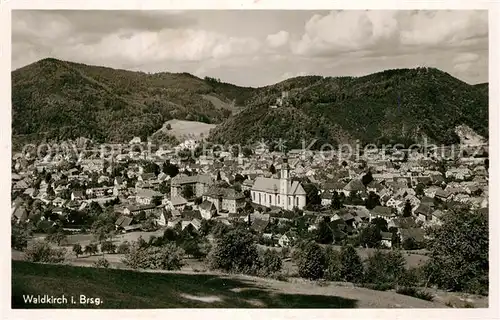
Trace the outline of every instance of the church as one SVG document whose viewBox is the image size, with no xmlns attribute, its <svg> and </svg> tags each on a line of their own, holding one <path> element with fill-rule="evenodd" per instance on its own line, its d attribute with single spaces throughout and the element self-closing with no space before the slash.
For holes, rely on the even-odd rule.
<svg viewBox="0 0 500 320">
<path fill-rule="evenodd" d="M 268 207 L 278 207 L 287 210 L 293 210 L 294 208 L 303 209 L 306 204 L 306 193 L 301 184 L 297 181 L 290 181 L 289 166 L 286 157 L 283 161 L 281 168 L 281 174 L 279 179 L 273 178 L 257 177 L 251 189 L 251 197 L 253 203 Z"/>
</svg>

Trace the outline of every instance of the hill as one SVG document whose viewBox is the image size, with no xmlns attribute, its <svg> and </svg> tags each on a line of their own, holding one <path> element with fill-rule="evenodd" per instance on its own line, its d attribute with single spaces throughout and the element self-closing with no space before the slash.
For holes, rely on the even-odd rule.
<svg viewBox="0 0 500 320">
<path fill-rule="evenodd" d="M 244 88 L 214 81 L 201 79 L 186 73 L 175 74 L 166 72 L 153 74 L 86 65 L 48 58 L 41 60 L 12 72 L 12 120 L 13 142 L 21 143 L 55 139 L 54 140 L 72 139 L 81 136 L 92 138 L 98 141 L 119 142 L 128 141 L 136 135 L 144 139 L 162 127 L 165 122 L 171 119 L 197 121 L 210 124 L 220 123 L 232 114 L 230 107 L 222 108 L 204 97 L 235 107 L 245 103 L 245 99 L 253 94 L 254 88 Z"/>
<path fill-rule="evenodd" d="M 231 276 L 212 274 L 154 273 L 112 269 L 100 269 L 62 265 L 37 264 L 12 260 L 12 308 L 167 308 L 253 308 L 257 307 L 274 308 L 377 308 L 403 307 L 425 308 L 446 307 L 440 303 L 427 301 L 390 292 L 382 292 L 365 289 L 330 285 L 321 287 L 309 282 L 287 282 L 243 276 Z M 77 303 L 42 305 L 27 304 L 22 295 L 39 295 L 66 296 L 69 301 L 73 295 Z M 83 305 L 78 303 L 80 294 L 89 297 L 98 298 L 103 302 L 99 305 Z"/>
<path fill-rule="evenodd" d="M 483 137 L 488 137 L 488 95 L 484 87 L 470 85 L 457 79 L 446 73 L 434 68 L 417 68 L 389 70 L 361 77 L 325 77 L 311 76 L 292 78 L 277 84 L 260 89 L 248 103 L 248 107 L 213 130 L 210 139 L 219 143 L 224 142 L 244 144 L 254 143 L 263 139 L 269 141 L 280 139 L 286 140 L 289 148 L 300 148 L 304 139 L 307 147 L 314 138 L 318 139 L 316 146 L 326 143 L 334 144 L 358 141 L 362 143 L 390 144 L 401 143 L 407 145 L 420 141 L 424 136 L 435 143 L 450 144 L 460 142 L 454 128 L 460 125 L 466 125 Z M 288 91 L 289 97 L 285 106 L 276 108 L 270 108 L 283 91 Z"/>
</svg>

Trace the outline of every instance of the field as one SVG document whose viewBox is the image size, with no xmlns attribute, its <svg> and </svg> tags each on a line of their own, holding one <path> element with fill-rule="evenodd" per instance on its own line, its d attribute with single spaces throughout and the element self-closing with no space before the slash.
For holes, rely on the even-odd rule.
<svg viewBox="0 0 500 320">
<path fill-rule="evenodd" d="M 169 134 L 176 137 L 180 142 L 191 139 L 199 139 L 201 136 L 206 137 L 208 136 L 210 130 L 216 126 L 214 124 L 210 124 L 194 121 L 189 121 L 173 119 L 166 122 L 165 123 L 162 128 L 157 131 L 163 131 Z M 168 124 L 171 126 L 171 130 L 167 130 L 166 127 Z"/>
<path fill-rule="evenodd" d="M 389 307 L 412 308 L 429 308 L 444 307 L 443 304 L 426 301 L 390 292 L 382 292 L 356 287 L 333 284 L 322 286 L 306 281 L 283 282 L 246 276 L 213 274 L 179 273 L 155 273 L 113 269 L 100 269 L 62 265 L 37 264 L 20 261 L 12 261 L 12 308 L 172 308 L 318 308 L 380 308 Z M 63 304 L 40 305 L 25 303 L 23 295 L 39 295 L 66 296 L 69 303 Z M 80 295 L 84 295 L 88 298 L 100 298 L 101 304 L 79 304 Z M 70 303 L 70 296 L 75 297 L 75 304 Z"/>
</svg>

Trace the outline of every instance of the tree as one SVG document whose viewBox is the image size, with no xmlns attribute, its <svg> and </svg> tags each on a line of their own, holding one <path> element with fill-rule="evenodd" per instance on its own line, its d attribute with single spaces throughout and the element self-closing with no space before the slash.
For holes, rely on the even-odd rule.
<svg viewBox="0 0 500 320">
<path fill-rule="evenodd" d="M 82 246 L 78 243 L 76 243 L 75 245 L 74 243 L 72 250 L 75 254 L 78 259 L 79 254 L 80 255 L 83 254 Z"/>
<path fill-rule="evenodd" d="M 384 232 L 388 232 L 388 224 L 386 220 L 382 218 L 378 217 L 371 220 L 370 224 L 376 226 L 379 231 Z"/>
<path fill-rule="evenodd" d="M 318 225 L 318 229 L 316 231 L 316 240 L 318 243 L 325 244 L 332 244 L 334 239 L 334 235 L 332 229 L 329 224 L 329 221 L 325 218 L 323 218 Z"/>
<path fill-rule="evenodd" d="M 360 245 L 366 248 L 376 248 L 380 247 L 381 242 L 382 238 L 380 231 L 380 229 L 375 225 L 369 225 L 361 231 L 359 237 Z"/>
<path fill-rule="evenodd" d="M 311 241 L 306 243 L 301 248 L 297 249 L 300 250 L 296 259 L 298 260 L 297 263 L 299 275 L 304 278 L 314 280 L 322 278 L 324 274 L 324 270 L 326 265 L 326 261 L 323 250 L 321 248 L 317 243 Z"/>
<path fill-rule="evenodd" d="M 166 161 L 163 165 L 162 167 L 162 171 L 166 174 L 168 175 L 172 178 L 176 176 L 179 172 L 179 168 L 174 164 L 170 163 L 170 161 Z"/>
<path fill-rule="evenodd" d="M 342 280 L 341 273 L 341 266 L 340 251 L 334 249 L 330 246 L 328 247 L 327 247 L 325 251 L 326 263 L 325 278 L 330 281 L 340 281 Z"/>
<path fill-rule="evenodd" d="M 113 222 L 109 221 L 105 221 L 104 219 L 98 219 L 92 224 L 91 229 L 91 233 L 93 234 L 94 238 L 96 241 L 101 242 L 113 236 L 114 228 Z M 106 217 L 101 217 L 104 218 Z"/>
<path fill-rule="evenodd" d="M 101 243 L 101 252 L 114 253 L 115 253 L 116 247 L 116 245 L 111 241 L 108 240 Z"/>
<path fill-rule="evenodd" d="M 189 200 L 190 199 L 194 196 L 194 193 L 193 186 L 189 184 L 187 184 L 183 186 L 182 192 L 182 196 L 187 199 Z"/>
<path fill-rule="evenodd" d="M 447 212 L 442 218 L 443 225 L 428 229 L 429 242 L 428 247 L 431 253 L 429 263 L 424 267 L 429 282 L 437 285 L 441 288 L 456 291 L 461 291 L 484 294 L 488 292 L 488 275 L 489 271 L 488 250 L 489 246 L 488 213 L 461 208 Z"/>
<path fill-rule="evenodd" d="M 59 245 L 66 239 L 66 235 L 64 233 L 61 229 L 58 229 L 57 231 L 49 233 L 46 238 L 47 241 Z"/>
<path fill-rule="evenodd" d="M 247 147 L 244 147 L 242 150 L 242 152 L 245 158 L 246 156 L 246 158 L 250 157 L 253 153 L 251 149 Z"/>
<path fill-rule="evenodd" d="M 405 260 L 400 251 L 393 250 L 386 253 L 378 250 L 368 257 L 364 278 L 364 281 L 368 283 L 396 285 L 405 273 Z"/>
<path fill-rule="evenodd" d="M 259 269 L 258 274 L 262 276 L 268 276 L 276 273 L 282 270 L 282 260 L 281 256 L 277 251 L 268 249 L 263 252 L 263 253 L 259 254 Z"/>
<path fill-rule="evenodd" d="M 154 196 L 152 199 L 152 204 L 155 204 L 153 205 L 158 206 L 162 204 L 163 197 L 161 196 Z"/>
<path fill-rule="evenodd" d="M 417 196 L 424 196 L 425 192 L 424 194 L 425 185 L 421 183 L 418 183 L 416 187 L 415 188 L 415 192 Z"/>
<path fill-rule="evenodd" d="M 22 251 L 23 250 L 27 247 L 28 241 L 30 234 L 25 228 L 23 228 L 16 224 L 12 224 L 11 235 L 11 247 L 14 249 Z"/>
<path fill-rule="evenodd" d="M 269 170 L 271 174 L 275 174 L 276 173 L 276 169 L 274 165 L 275 164 L 271 164 L 271 167 L 270 165 Z"/>
<path fill-rule="evenodd" d="M 363 276 L 364 270 L 362 262 L 360 257 L 356 251 L 351 245 L 342 247 L 340 254 L 341 268 L 340 273 L 341 277 L 344 281 L 351 282 L 356 282 L 361 281 Z"/>
<path fill-rule="evenodd" d="M 405 205 L 403 211 L 403 217 L 411 217 L 412 215 L 412 208 L 411 204 L 409 200 L 406 200 Z"/>
<path fill-rule="evenodd" d="M 342 209 L 340 208 L 344 207 L 343 205 L 343 201 L 341 197 L 337 191 L 334 191 L 332 197 L 331 208 L 335 210 Z"/>
<path fill-rule="evenodd" d="M 373 181 L 373 177 L 371 171 L 369 171 L 364 175 L 363 175 L 361 180 L 364 186 L 366 187 L 369 183 Z"/>
<path fill-rule="evenodd" d="M 92 243 L 85 246 L 84 253 L 90 255 L 96 254 L 98 252 L 98 248 L 96 243 Z"/>
<path fill-rule="evenodd" d="M 49 242 L 37 240 L 32 243 L 28 245 L 24 252 L 25 259 L 31 262 L 54 263 L 60 263 L 65 260 L 66 250 L 63 248 L 60 249 L 52 248 Z"/>
<path fill-rule="evenodd" d="M 245 230 L 239 229 L 235 229 L 228 232 L 218 239 L 215 246 L 209 256 L 209 263 L 212 268 L 227 271 L 240 272 L 247 273 L 251 272 L 258 260 L 258 255 L 256 243 L 256 240 L 252 234 Z"/>
<path fill-rule="evenodd" d="M 368 195 L 368 196 L 365 202 L 365 207 L 370 210 L 371 210 L 377 206 L 381 205 L 380 200 L 380 196 L 375 193 L 372 190 Z"/>
</svg>

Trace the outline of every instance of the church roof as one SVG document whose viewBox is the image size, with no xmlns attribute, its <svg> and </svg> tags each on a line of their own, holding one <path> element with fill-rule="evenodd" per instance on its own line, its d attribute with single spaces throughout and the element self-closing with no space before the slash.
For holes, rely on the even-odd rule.
<svg viewBox="0 0 500 320">
<path fill-rule="evenodd" d="M 273 178 L 257 177 L 253 185 L 252 190 L 257 191 L 269 193 L 280 193 L 280 179 Z M 307 195 L 301 184 L 297 181 L 292 181 L 294 182 L 289 182 L 288 189 L 288 195 Z"/>
</svg>

